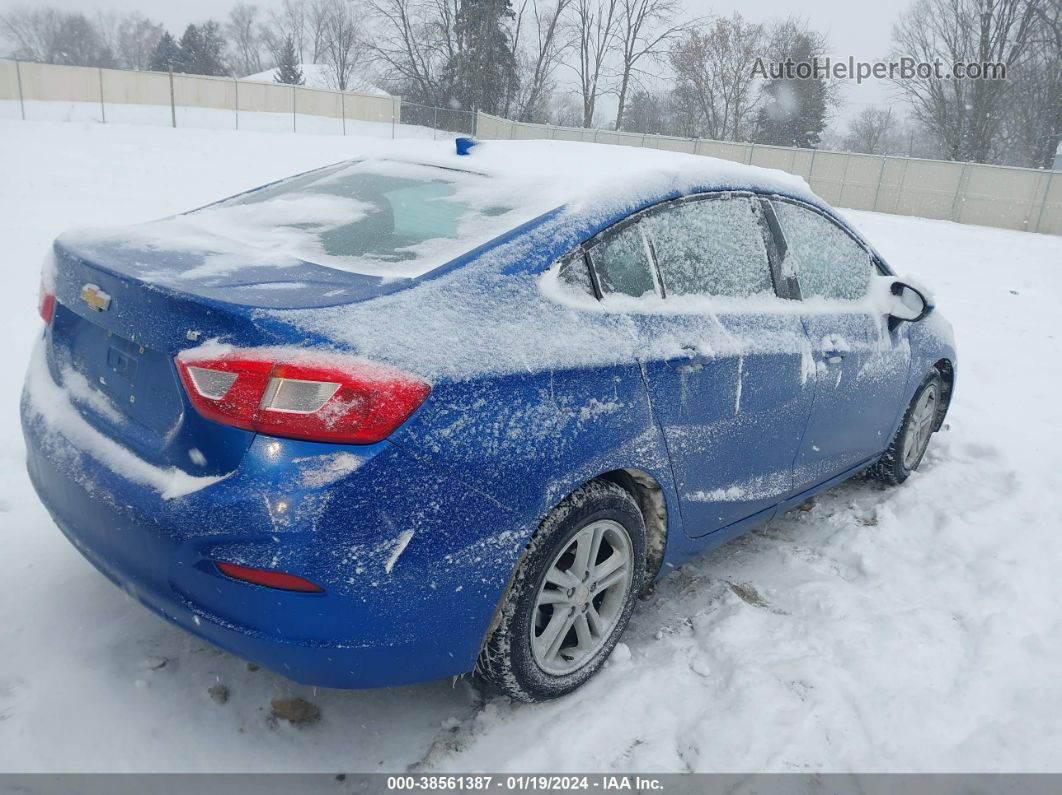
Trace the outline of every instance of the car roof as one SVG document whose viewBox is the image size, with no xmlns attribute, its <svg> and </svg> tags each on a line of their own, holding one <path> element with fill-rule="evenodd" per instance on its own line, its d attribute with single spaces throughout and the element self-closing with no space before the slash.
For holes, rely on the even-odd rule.
<svg viewBox="0 0 1062 795">
<path fill-rule="evenodd" d="M 777 170 L 687 153 L 566 141 L 520 141 L 492 140 L 478 143 L 467 155 L 459 155 L 452 141 L 390 141 L 374 145 L 362 155 L 366 159 L 411 163 L 480 175 L 495 184 L 499 196 L 526 205 L 528 221 L 448 262 L 421 274 L 418 278 L 432 278 L 450 272 L 519 237 L 526 235 L 548 220 L 559 234 L 556 247 L 558 255 L 578 241 L 587 239 L 629 215 L 662 201 L 700 193 L 722 191 L 752 192 L 795 199 L 813 205 L 856 234 L 832 208 L 812 192 L 805 179 Z"/>
<path fill-rule="evenodd" d="M 231 252 L 216 235 L 205 240 L 197 229 L 184 228 L 200 211 L 122 229 L 82 230 L 62 236 L 63 246 L 84 258 L 156 284 L 218 300 L 228 300 L 264 308 L 339 304 L 376 297 L 423 279 L 433 279 L 480 259 L 491 260 L 504 270 L 538 267 L 527 254 L 530 247 L 559 257 L 573 246 L 642 208 L 674 197 L 715 190 L 750 191 L 781 195 L 810 203 L 835 216 L 831 209 L 815 196 L 802 178 L 774 170 L 689 154 L 611 145 L 556 141 L 486 141 L 475 145 L 467 155 L 458 155 L 453 140 L 359 140 L 349 160 L 314 170 L 319 172 L 361 162 L 446 169 L 470 190 L 470 197 L 481 207 L 494 202 L 514 207 L 512 226 L 475 230 L 462 240 L 469 245 L 444 257 L 427 257 L 415 272 L 375 275 L 356 266 L 342 272 L 293 257 L 273 262 L 282 255 L 268 250 L 244 258 L 234 246 Z M 200 210 L 226 205 L 238 196 Z M 242 195 L 253 194 L 270 186 L 262 186 Z M 295 180 L 315 172 L 279 181 Z"/>
<path fill-rule="evenodd" d="M 824 207 L 828 206 L 813 193 L 803 178 L 776 170 L 701 155 L 625 146 L 549 140 L 537 141 L 488 140 L 473 147 L 467 155 L 458 155 L 453 142 L 415 141 L 390 142 L 370 147 L 363 156 L 410 162 L 482 174 L 521 192 L 520 201 L 553 207 L 567 206 L 579 211 L 596 205 L 619 209 L 636 207 L 649 200 L 711 190 L 743 190 L 784 195 Z"/>
</svg>

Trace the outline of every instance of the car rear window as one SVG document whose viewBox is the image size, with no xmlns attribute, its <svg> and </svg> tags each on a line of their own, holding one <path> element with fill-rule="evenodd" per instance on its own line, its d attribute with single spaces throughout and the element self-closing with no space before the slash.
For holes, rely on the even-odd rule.
<svg viewBox="0 0 1062 795">
<path fill-rule="evenodd" d="M 415 275 L 447 261 L 526 219 L 506 220 L 516 213 L 507 203 L 495 201 L 486 176 L 441 168 L 385 161 L 365 161 L 338 165 L 286 180 L 191 213 L 187 218 L 211 233 L 255 247 L 284 251 L 299 259 L 346 270 L 396 276 Z"/>
</svg>

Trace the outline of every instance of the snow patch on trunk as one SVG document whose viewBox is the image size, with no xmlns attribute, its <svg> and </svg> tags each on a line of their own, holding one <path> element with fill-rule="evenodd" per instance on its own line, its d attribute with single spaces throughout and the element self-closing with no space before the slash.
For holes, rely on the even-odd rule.
<svg viewBox="0 0 1062 795">
<path fill-rule="evenodd" d="M 61 461 L 71 453 L 70 447 L 93 458 L 115 473 L 129 480 L 149 486 L 159 492 L 165 500 L 176 499 L 193 493 L 224 479 L 228 475 L 212 476 L 193 476 L 175 467 L 164 468 L 155 466 L 138 457 L 130 450 L 94 428 L 84 419 L 70 400 L 70 393 L 55 383 L 47 367 L 44 339 L 38 341 L 27 372 L 24 396 L 32 415 L 42 423 L 47 433 L 43 442 L 51 448 L 61 452 L 57 459 Z"/>
</svg>

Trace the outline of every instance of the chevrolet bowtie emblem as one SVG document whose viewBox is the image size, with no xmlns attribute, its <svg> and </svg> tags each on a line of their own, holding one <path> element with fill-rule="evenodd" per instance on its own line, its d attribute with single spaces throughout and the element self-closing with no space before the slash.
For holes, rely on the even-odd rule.
<svg viewBox="0 0 1062 795">
<path fill-rule="evenodd" d="M 89 283 L 83 286 L 79 297 L 91 308 L 98 312 L 103 312 L 108 310 L 111 302 L 111 296 L 105 292 L 97 285 Z"/>
</svg>

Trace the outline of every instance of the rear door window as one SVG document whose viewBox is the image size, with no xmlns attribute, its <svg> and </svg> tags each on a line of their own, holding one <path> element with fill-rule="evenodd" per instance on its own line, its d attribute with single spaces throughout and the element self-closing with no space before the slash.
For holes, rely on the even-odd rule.
<svg viewBox="0 0 1062 795">
<path fill-rule="evenodd" d="M 636 297 L 656 293 L 656 285 L 649 249 L 638 222 L 624 227 L 616 233 L 611 234 L 591 249 L 591 256 L 603 295 L 620 294 Z"/>
<path fill-rule="evenodd" d="M 785 253 L 782 265 L 783 274 L 795 276 L 799 283 L 802 297 L 820 297 L 833 300 L 857 300 L 866 294 L 873 269 L 872 259 L 868 251 L 833 221 L 806 207 L 782 201 L 774 201 L 773 205 L 778 222 L 785 239 Z"/>
<path fill-rule="evenodd" d="M 748 196 L 720 196 L 668 206 L 646 218 L 646 230 L 652 242 L 666 295 L 699 295 L 743 297 L 775 294 L 762 228 Z"/>
</svg>

